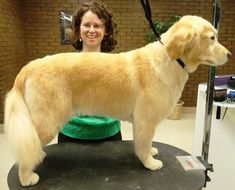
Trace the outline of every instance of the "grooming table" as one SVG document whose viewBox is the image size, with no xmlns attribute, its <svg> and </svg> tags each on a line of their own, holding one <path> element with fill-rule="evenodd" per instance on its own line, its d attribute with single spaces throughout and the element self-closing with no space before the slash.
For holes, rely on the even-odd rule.
<svg viewBox="0 0 235 190">
<path fill-rule="evenodd" d="M 94 189 L 99 190 L 144 190 L 198 190 L 202 188 L 205 182 L 205 173 L 202 171 L 195 171 L 185 172 L 175 157 L 181 155 L 187 155 L 189 154 L 180 149 L 166 144 L 153 142 L 153 146 L 158 148 L 159 152 L 157 158 L 163 161 L 163 167 L 161 170 L 153 171 L 144 168 L 134 153 L 134 146 L 133 141 L 112 141 L 114 142 L 92 143 L 87 144 L 71 143 L 64 143 L 47 146 L 45 149 L 47 156 L 42 164 L 38 166 L 36 171 L 40 177 L 39 183 L 33 186 L 24 188 L 20 184 L 18 177 L 18 168 L 15 164 L 8 173 L 8 185 L 11 190 L 20 190 L 24 189 L 31 190 L 41 190 L 60 189 L 67 190 L 71 189 L 92 190 Z"/>
</svg>

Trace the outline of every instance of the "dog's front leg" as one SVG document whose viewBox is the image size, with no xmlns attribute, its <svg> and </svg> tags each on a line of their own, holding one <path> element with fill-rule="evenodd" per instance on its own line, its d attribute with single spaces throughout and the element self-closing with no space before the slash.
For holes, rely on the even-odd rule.
<svg viewBox="0 0 235 190">
<path fill-rule="evenodd" d="M 152 147 L 152 140 L 154 135 L 155 127 L 154 125 L 147 125 L 141 124 L 137 122 L 134 125 L 134 136 L 135 152 L 137 156 L 146 168 L 150 169 L 151 170 L 157 170 L 161 168 L 162 168 L 163 164 L 161 161 L 154 158 L 152 157 L 158 153 L 158 151 L 156 148 Z"/>
<path fill-rule="evenodd" d="M 158 154 L 158 149 L 154 147 L 151 147 L 151 155 L 154 156 Z"/>
</svg>

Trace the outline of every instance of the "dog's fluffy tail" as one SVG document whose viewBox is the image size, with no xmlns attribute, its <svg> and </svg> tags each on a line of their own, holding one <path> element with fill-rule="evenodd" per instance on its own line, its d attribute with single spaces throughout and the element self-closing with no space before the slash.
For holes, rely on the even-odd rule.
<svg viewBox="0 0 235 190">
<path fill-rule="evenodd" d="M 8 94 L 6 98 L 5 105 L 5 129 L 7 133 L 10 148 L 11 148 L 18 164 L 28 168 L 34 169 L 43 159 L 44 155 L 42 148 L 41 142 L 34 126 L 31 120 L 29 111 L 25 102 L 22 91 L 18 84 L 21 82 L 19 80 L 14 82 L 15 84 L 12 90 Z M 20 84 L 20 86 L 24 86 L 24 84 Z M 22 82 L 25 80 L 21 81 Z"/>
</svg>

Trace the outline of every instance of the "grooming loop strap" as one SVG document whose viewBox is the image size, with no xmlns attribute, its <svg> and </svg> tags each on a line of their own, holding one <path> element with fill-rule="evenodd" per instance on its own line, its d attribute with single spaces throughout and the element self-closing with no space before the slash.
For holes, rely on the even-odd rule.
<svg viewBox="0 0 235 190">
<path fill-rule="evenodd" d="M 149 23 L 151 28 L 155 35 L 157 40 L 159 40 L 159 42 L 163 45 L 162 41 L 161 43 L 161 38 L 157 31 L 156 30 L 153 23 L 152 18 L 151 10 L 150 5 L 148 0 L 144 1 L 145 0 L 140 0 L 141 3 L 145 13 L 145 16 Z"/>
<path fill-rule="evenodd" d="M 161 40 L 161 38 L 159 34 L 155 28 L 154 24 L 153 24 L 151 11 L 150 4 L 148 0 L 144 1 L 145 0 L 140 0 L 140 1 L 145 13 L 145 16 L 149 23 L 151 28 L 154 33 L 157 40 L 163 45 L 164 45 Z M 178 57 L 177 61 L 179 65 L 183 68 L 185 67 L 185 65 L 183 61 L 179 58 Z"/>
</svg>

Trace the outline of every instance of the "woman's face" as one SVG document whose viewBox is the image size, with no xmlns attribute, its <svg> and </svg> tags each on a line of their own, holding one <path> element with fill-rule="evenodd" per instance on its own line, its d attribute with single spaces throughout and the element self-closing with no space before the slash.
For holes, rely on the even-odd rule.
<svg viewBox="0 0 235 190">
<path fill-rule="evenodd" d="M 104 37 L 105 33 L 105 28 L 104 23 L 100 20 L 96 14 L 90 11 L 87 11 L 83 16 L 81 20 L 80 31 L 80 36 L 83 42 L 83 47 L 82 51 L 101 51 L 101 43 Z"/>
</svg>

